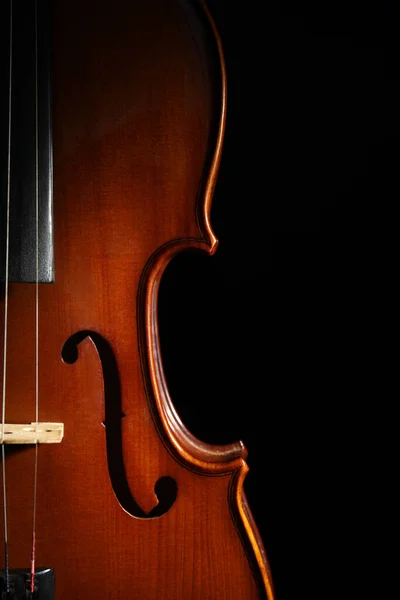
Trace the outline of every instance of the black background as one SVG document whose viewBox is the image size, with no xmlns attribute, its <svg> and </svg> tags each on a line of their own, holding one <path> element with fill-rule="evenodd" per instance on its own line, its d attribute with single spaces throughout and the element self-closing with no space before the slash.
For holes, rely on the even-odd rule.
<svg viewBox="0 0 400 600">
<path fill-rule="evenodd" d="M 348 2 L 270 2 L 210 0 L 209 6 L 223 41 L 228 77 L 228 116 L 224 151 L 212 211 L 212 225 L 221 244 L 213 258 L 189 254 L 178 257 L 167 270 L 160 291 L 160 329 L 165 368 L 172 397 L 185 424 L 199 438 L 216 444 L 242 439 L 249 451 L 245 489 L 269 558 L 278 599 L 316 596 L 323 599 L 342 586 L 344 559 L 365 509 L 352 498 L 369 457 L 375 453 L 365 442 L 372 440 L 367 395 L 375 402 L 376 368 L 375 355 L 384 350 L 371 341 L 380 327 L 385 328 L 385 310 L 376 318 L 379 296 L 386 293 L 394 237 L 386 233 L 394 221 L 398 192 L 399 77 L 397 63 L 399 18 L 392 5 L 363 2 L 358 9 Z"/>
</svg>

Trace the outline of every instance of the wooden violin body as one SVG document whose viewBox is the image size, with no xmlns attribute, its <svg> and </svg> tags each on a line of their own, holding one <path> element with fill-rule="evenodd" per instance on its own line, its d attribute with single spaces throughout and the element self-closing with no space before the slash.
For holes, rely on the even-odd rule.
<svg viewBox="0 0 400 600">
<path fill-rule="evenodd" d="M 246 451 L 242 443 L 213 447 L 194 438 L 185 428 L 174 408 L 163 373 L 157 327 L 157 293 L 166 264 L 179 252 L 195 248 L 213 254 L 217 244 L 209 218 L 224 133 L 226 83 L 221 47 L 208 11 L 201 2 L 185 0 L 121 0 L 110 2 L 87 0 L 56 0 L 50 3 L 52 30 L 52 128 L 54 179 L 54 282 L 38 284 L 39 325 L 38 358 L 35 349 L 35 283 L 9 282 L 8 293 L 5 423 L 35 422 L 35 369 L 38 364 L 39 421 L 64 423 L 64 436 L 60 444 L 39 444 L 37 465 L 36 566 L 54 568 L 56 600 L 85 599 L 207 600 L 273 598 L 272 585 L 264 550 L 243 493 Z M 30 567 L 35 453 L 35 446 L 6 446 L 6 484 L 9 569 Z"/>
</svg>

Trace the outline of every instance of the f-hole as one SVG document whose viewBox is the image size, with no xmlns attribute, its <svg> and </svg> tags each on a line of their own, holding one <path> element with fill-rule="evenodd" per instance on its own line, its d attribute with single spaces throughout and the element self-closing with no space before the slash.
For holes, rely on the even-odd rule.
<svg viewBox="0 0 400 600">
<path fill-rule="evenodd" d="M 120 380 L 115 356 L 110 345 L 99 333 L 87 330 L 83 330 L 72 335 L 64 344 L 61 354 L 63 361 L 68 364 L 72 364 L 76 362 L 79 356 L 78 347 L 81 342 L 88 337 L 92 340 L 97 350 L 102 367 L 104 385 L 105 417 L 104 425 L 106 433 L 107 462 L 111 484 L 118 501 L 125 510 L 134 517 L 144 519 L 160 517 L 168 511 L 175 502 L 177 495 L 177 486 L 175 480 L 168 476 L 159 478 L 155 484 L 154 489 L 158 502 L 149 513 L 144 512 L 137 503 L 131 493 L 127 480 L 123 458 L 122 445 L 121 420 L 125 416 L 122 412 Z"/>
</svg>

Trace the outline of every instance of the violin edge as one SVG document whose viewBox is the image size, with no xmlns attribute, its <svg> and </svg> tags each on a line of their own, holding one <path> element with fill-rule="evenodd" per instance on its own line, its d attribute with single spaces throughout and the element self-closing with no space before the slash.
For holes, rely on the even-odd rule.
<svg viewBox="0 0 400 600">
<path fill-rule="evenodd" d="M 139 352 L 146 395 L 155 426 L 161 438 L 169 449 L 172 448 L 175 456 L 192 470 L 210 474 L 227 474 L 238 469 L 247 457 L 247 450 L 242 440 L 223 445 L 216 445 L 203 442 L 194 436 L 185 426 L 177 413 L 169 392 L 162 362 L 158 322 L 158 292 L 163 273 L 170 262 L 178 253 L 190 249 L 207 251 L 211 253 L 210 246 L 202 240 L 185 240 L 181 239 L 164 245 L 152 257 L 143 271 L 141 283 L 138 290 L 138 320 Z"/>
<path fill-rule="evenodd" d="M 243 442 L 239 441 L 224 445 L 215 445 L 204 443 L 191 434 L 182 422 L 174 406 L 169 393 L 163 368 L 160 347 L 158 325 L 158 292 L 163 273 L 173 258 L 180 252 L 191 250 L 203 251 L 212 256 L 216 252 L 219 243 L 211 224 L 211 207 L 220 164 L 226 125 L 227 103 L 227 77 L 222 42 L 216 26 L 205 0 L 196 0 L 210 28 L 211 36 L 215 42 L 216 58 L 218 65 L 220 100 L 219 116 L 214 139 L 214 147 L 205 178 L 205 184 L 201 184 L 196 204 L 196 219 L 201 238 L 179 238 L 168 242 L 157 249 L 149 259 L 143 270 L 138 290 L 137 301 L 137 329 L 144 385 L 154 422 L 162 439 L 167 435 L 167 446 L 172 445 L 178 454 L 190 468 L 211 474 L 225 474 L 236 470 L 247 456 L 247 450 Z"/>
<path fill-rule="evenodd" d="M 174 257 L 182 251 L 195 250 L 202 251 L 214 256 L 218 246 L 218 240 L 212 228 L 210 215 L 213 196 L 220 166 L 226 123 L 227 99 L 227 76 L 222 44 L 216 25 L 204 0 L 198 0 L 210 25 L 216 44 L 219 59 L 221 82 L 221 100 L 219 122 L 216 135 L 214 152 L 209 167 L 204 189 L 197 204 L 197 222 L 202 238 L 182 238 L 173 240 L 158 249 L 149 260 L 142 274 L 138 292 L 138 330 L 139 347 L 144 385 L 150 409 L 156 429 L 167 450 L 188 470 L 210 476 L 231 475 L 228 498 L 230 512 L 259 589 L 267 600 L 275 600 L 274 590 L 270 567 L 262 539 L 248 503 L 244 489 L 244 481 L 249 469 L 246 460 L 248 453 L 245 445 L 241 440 L 225 445 L 208 444 L 198 439 L 185 427 L 176 410 L 170 396 L 163 368 L 160 347 L 157 311 L 159 286 L 165 269 Z"/>
<path fill-rule="evenodd" d="M 208 248 L 204 248 L 211 256 L 216 252 L 219 243 L 211 224 L 211 208 L 221 160 L 223 144 L 226 126 L 227 104 L 227 75 L 222 42 L 215 23 L 207 6 L 205 0 L 199 0 L 199 3 L 203 10 L 210 27 L 216 46 L 219 62 L 220 74 L 221 98 L 220 113 L 214 152 L 209 169 L 208 177 L 203 196 L 203 201 L 197 204 L 202 206 L 200 210 L 202 219 L 198 213 L 198 224 Z"/>
<path fill-rule="evenodd" d="M 185 468 L 195 473 L 210 476 L 231 476 L 228 495 L 229 510 L 254 576 L 258 588 L 266 600 L 275 600 L 273 583 L 269 564 L 262 539 L 248 503 L 244 489 L 244 481 L 249 469 L 245 460 L 248 454 L 245 444 L 241 441 L 223 445 L 205 443 L 194 436 L 181 421 L 170 396 L 162 364 L 158 329 L 157 310 L 158 290 L 162 276 L 168 264 L 177 253 L 190 249 L 205 250 L 211 253 L 210 246 L 202 240 L 192 240 L 186 239 L 169 243 L 162 247 L 149 263 L 142 279 L 143 286 L 139 286 L 138 315 L 145 314 L 145 325 L 138 322 L 139 348 L 145 392 L 153 422 L 159 436 L 168 452 Z"/>
<path fill-rule="evenodd" d="M 239 535 L 241 539 L 255 578 L 259 586 L 263 588 L 266 600 L 275 600 L 274 586 L 269 563 L 261 536 L 247 499 L 244 489 L 244 481 L 250 469 L 244 460 L 242 468 L 238 470 L 232 479 L 230 487 L 229 498 L 229 505 L 232 512 L 232 518 L 237 527 Z M 254 567 L 258 566 L 258 572 Z M 238 514 L 234 514 L 236 510 Z"/>
</svg>

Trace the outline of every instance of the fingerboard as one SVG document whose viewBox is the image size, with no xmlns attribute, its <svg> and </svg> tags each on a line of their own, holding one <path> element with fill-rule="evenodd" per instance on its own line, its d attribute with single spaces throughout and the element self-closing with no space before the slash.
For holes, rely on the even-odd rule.
<svg viewBox="0 0 400 600">
<path fill-rule="evenodd" d="M 4 282 L 6 270 L 6 250 L 9 246 L 8 280 L 12 282 L 52 282 L 54 277 L 52 186 L 52 150 L 49 15 L 48 0 L 27 1 L 16 0 L 1 2 L 0 16 L 0 208 L 0 280 Z M 9 210 L 9 233 L 7 237 L 7 215 Z M 36 269 L 36 255 L 38 255 L 38 279 Z M 12 10 L 12 36 L 11 31 L 11 6 Z"/>
</svg>

